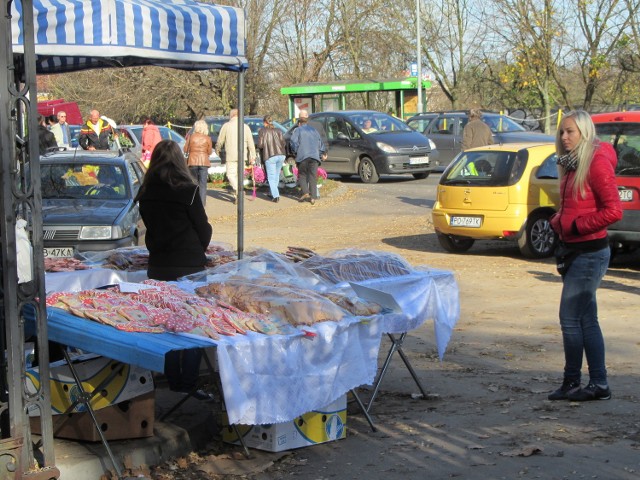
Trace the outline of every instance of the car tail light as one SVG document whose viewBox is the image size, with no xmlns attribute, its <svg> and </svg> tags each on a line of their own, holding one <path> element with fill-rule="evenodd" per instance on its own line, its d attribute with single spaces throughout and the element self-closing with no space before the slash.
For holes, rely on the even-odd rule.
<svg viewBox="0 0 640 480">
<path fill-rule="evenodd" d="M 504 237 L 506 238 L 515 236 L 519 233 L 516 231 L 503 231 L 502 233 L 503 237 Z"/>
</svg>

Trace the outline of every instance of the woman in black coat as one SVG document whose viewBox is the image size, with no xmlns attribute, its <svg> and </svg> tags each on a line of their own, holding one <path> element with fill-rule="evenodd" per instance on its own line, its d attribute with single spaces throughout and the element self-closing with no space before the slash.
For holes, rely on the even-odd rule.
<svg viewBox="0 0 640 480">
<path fill-rule="evenodd" d="M 164 281 L 173 281 L 180 277 L 204 270 L 206 261 L 205 253 L 212 236 L 212 228 L 208 221 L 198 190 L 188 169 L 182 151 L 176 142 L 169 140 L 161 140 L 154 149 L 144 181 L 136 197 L 139 204 L 141 216 L 147 229 L 145 241 L 149 254 L 149 263 L 147 274 L 149 278 Z M 165 372 L 171 390 L 186 393 L 190 393 L 199 399 L 209 399 L 208 394 L 196 389 L 202 351 L 198 349 L 170 352 L 166 355 Z"/>
</svg>

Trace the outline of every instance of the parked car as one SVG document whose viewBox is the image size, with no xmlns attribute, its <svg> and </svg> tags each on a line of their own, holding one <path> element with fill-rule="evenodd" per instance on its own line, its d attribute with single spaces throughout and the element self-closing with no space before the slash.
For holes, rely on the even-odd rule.
<svg viewBox="0 0 640 480">
<path fill-rule="evenodd" d="M 429 140 L 409 127 L 402 121 L 385 113 L 365 110 L 314 113 L 309 116 L 310 120 L 317 122 L 326 134 L 328 143 L 328 158 L 322 162 L 322 168 L 329 172 L 347 178 L 357 174 L 364 183 L 377 183 L 381 174 L 411 174 L 417 179 L 427 178 L 432 169 L 430 156 L 432 152 Z M 368 133 L 363 132 L 364 120 L 370 120 L 375 131 Z M 284 137 L 289 141 L 295 126 Z"/>
<path fill-rule="evenodd" d="M 510 143 L 472 149 L 461 153 L 444 171 L 437 186 L 436 201 L 432 211 L 433 224 L 441 247 L 450 252 L 463 252 L 469 250 L 477 239 L 503 239 L 517 241 L 520 250 L 524 256 L 534 258 L 549 257 L 553 252 L 558 238 L 550 226 L 549 219 L 557 210 L 560 200 L 556 153 L 554 143 Z"/>
<path fill-rule="evenodd" d="M 461 150 L 463 129 L 468 122 L 468 111 L 451 111 L 449 112 L 432 112 L 415 115 L 407 120 L 407 124 L 412 128 L 424 134 L 434 142 L 439 153 L 435 168 L 441 172 Z M 493 134 L 494 143 L 498 144 L 507 143 L 534 142 L 553 142 L 555 137 L 538 132 L 534 132 L 527 130 L 521 125 L 506 116 L 497 113 L 483 112 L 482 120 L 490 127 Z"/>
<path fill-rule="evenodd" d="M 142 154 L 142 139 L 143 125 L 118 125 L 117 130 L 121 147 L 130 149 L 134 153 L 140 157 Z M 185 143 L 185 138 L 177 132 L 165 126 L 157 125 L 162 139 L 170 139 L 177 142 L 182 149 Z"/>
<path fill-rule="evenodd" d="M 608 227 L 608 232 L 613 254 L 620 250 L 631 251 L 640 247 L 640 111 L 627 111 L 596 114 L 592 116 L 598 137 L 602 140 L 612 143 L 617 153 L 618 161 L 615 171 L 619 194 L 623 209 L 623 219 Z"/>
<path fill-rule="evenodd" d="M 44 257 L 71 257 L 80 252 L 109 250 L 121 247 L 137 245 L 145 230 L 134 198 L 144 178 L 145 168 L 139 157 L 130 152 L 73 150 L 56 152 L 42 156 L 40 161 L 44 247 Z"/>
</svg>

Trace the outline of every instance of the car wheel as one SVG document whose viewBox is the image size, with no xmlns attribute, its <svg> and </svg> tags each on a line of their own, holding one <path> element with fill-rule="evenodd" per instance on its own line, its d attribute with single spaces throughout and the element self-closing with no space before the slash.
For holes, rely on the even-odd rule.
<svg viewBox="0 0 640 480">
<path fill-rule="evenodd" d="M 526 257 L 531 258 L 546 258 L 553 254 L 557 241 L 557 235 L 551 227 L 549 220 L 551 214 L 538 212 L 540 213 L 534 213 L 528 218 L 526 228 L 524 233 L 518 240 L 518 245 L 522 254 Z"/>
<path fill-rule="evenodd" d="M 412 174 L 415 180 L 420 180 L 428 178 L 430 172 L 424 172 L 422 173 L 416 173 Z"/>
<path fill-rule="evenodd" d="M 467 237 L 462 237 L 454 235 L 450 235 L 436 232 L 438 240 L 441 246 L 447 251 L 453 253 L 460 253 L 468 251 L 474 244 L 475 240 Z"/>
<path fill-rule="evenodd" d="M 379 178 L 376 168 L 372 160 L 367 157 L 361 158 L 358 168 L 358 173 L 363 183 L 373 184 L 378 182 Z"/>
</svg>

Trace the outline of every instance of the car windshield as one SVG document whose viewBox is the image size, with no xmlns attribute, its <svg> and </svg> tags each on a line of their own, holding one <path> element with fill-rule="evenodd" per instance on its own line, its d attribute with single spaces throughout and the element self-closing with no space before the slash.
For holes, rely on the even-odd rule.
<svg viewBox="0 0 640 480">
<path fill-rule="evenodd" d="M 640 173 L 640 124 L 636 123 L 624 123 L 604 123 L 595 125 L 597 134 L 600 139 L 611 143 L 617 152 L 618 160 L 616 167 L 616 175 L 621 176 L 638 176 Z"/>
<path fill-rule="evenodd" d="M 401 120 L 384 113 L 376 112 L 357 112 L 348 115 L 349 120 L 354 124 L 360 127 L 366 133 L 381 133 L 397 131 L 413 131 L 408 125 Z M 370 122 L 370 127 L 365 126 L 365 122 Z M 371 131 L 367 131 L 368 128 L 372 129 Z"/>
<path fill-rule="evenodd" d="M 447 168 L 440 182 L 441 184 L 452 185 L 503 186 L 512 185 L 520 179 L 528 160 L 528 150 L 522 150 L 518 152 L 496 151 L 486 150 L 488 151 L 471 151 L 460 154 L 454 162 Z"/>
<path fill-rule="evenodd" d="M 482 119 L 490 128 L 493 133 L 514 132 L 520 132 L 527 131 L 524 127 L 507 117 L 503 115 L 484 113 L 482 115 Z"/>
<path fill-rule="evenodd" d="M 126 197 L 127 190 L 124 172 L 120 166 L 103 164 L 94 162 L 80 163 L 67 163 L 61 161 L 56 163 L 42 164 L 40 169 L 42 194 L 42 199 L 78 199 L 82 198 L 99 199 L 122 199 Z"/>
</svg>

